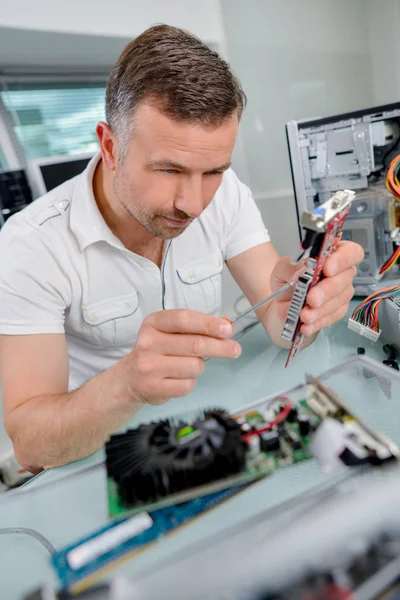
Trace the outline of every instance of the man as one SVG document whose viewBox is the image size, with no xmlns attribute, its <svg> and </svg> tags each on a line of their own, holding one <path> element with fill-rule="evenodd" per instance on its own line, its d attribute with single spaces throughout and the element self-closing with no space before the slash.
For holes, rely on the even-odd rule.
<svg viewBox="0 0 400 600">
<path fill-rule="evenodd" d="M 3 258 L 0 273 L 0 351 L 5 423 L 20 463 L 32 472 L 78 459 L 96 451 L 112 433 L 125 424 L 144 403 L 158 404 L 189 393 L 205 367 L 203 356 L 233 359 L 240 355 L 240 345 L 231 339 L 232 325 L 219 318 L 222 268 L 224 261 L 252 305 L 296 276 L 298 268 L 276 254 L 250 193 L 230 169 L 232 151 L 246 97 L 226 62 L 192 35 L 170 26 L 155 26 L 127 45 L 109 78 L 106 95 L 106 123 L 99 123 L 96 130 L 101 150 L 83 174 L 58 187 L 9 220 L 0 235 L 0 251 Z M 302 311 L 303 332 L 312 339 L 320 328 L 330 326 L 345 315 L 353 290 L 354 265 L 362 259 L 362 248 L 346 241 L 326 263 L 325 279 L 308 294 L 308 307 Z M 290 298 L 289 294 L 260 309 L 258 315 L 273 342 L 282 345 L 281 333 Z"/>
</svg>

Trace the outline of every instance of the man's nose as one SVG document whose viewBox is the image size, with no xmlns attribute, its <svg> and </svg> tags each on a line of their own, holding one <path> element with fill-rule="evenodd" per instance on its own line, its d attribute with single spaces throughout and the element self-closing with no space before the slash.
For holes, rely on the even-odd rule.
<svg viewBox="0 0 400 600">
<path fill-rule="evenodd" d="M 192 218 L 198 217 L 202 212 L 204 208 L 203 186 L 202 177 L 189 177 L 183 179 L 179 192 L 178 197 L 175 202 L 175 208 L 184 212 Z"/>
</svg>

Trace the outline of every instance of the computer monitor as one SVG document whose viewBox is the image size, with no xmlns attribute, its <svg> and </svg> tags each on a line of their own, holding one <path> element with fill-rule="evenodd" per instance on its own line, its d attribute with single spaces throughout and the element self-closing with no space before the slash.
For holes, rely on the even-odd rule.
<svg viewBox="0 0 400 600">
<path fill-rule="evenodd" d="M 81 173 L 94 155 L 94 153 L 84 153 L 86 154 L 66 155 L 55 156 L 33 160 L 28 163 L 28 174 L 35 198 L 40 197 L 71 178 Z"/>
<path fill-rule="evenodd" d="M 32 202 L 32 195 L 25 171 L 26 170 L 16 170 L 0 171 L 0 227 L 11 216 Z"/>
</svg>

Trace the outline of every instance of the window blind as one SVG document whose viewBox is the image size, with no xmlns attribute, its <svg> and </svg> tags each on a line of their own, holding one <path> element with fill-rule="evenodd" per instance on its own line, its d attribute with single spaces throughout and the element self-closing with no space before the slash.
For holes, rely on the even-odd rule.
<svg viewBox="0 0 400 600">
<path fill-rule="evenodd" d="M 95 130 L 96 125 L 99 120 L 104 120 L 104 105 L 106 80 L 87 83 L 80 81 L 56 82 L 26 81 L 20 80 L 16 83 L 3 83 L 0 89 L 0 93 L 16 135 L 23 149 L 27 161 L 33 159 L 57 155 L 71 154 L 97 151 L 98 145 Z"/>
</svg>

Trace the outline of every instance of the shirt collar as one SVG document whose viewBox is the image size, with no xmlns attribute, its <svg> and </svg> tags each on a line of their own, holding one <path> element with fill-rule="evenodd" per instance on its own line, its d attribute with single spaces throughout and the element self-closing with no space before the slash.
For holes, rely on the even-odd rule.
<svg viewBox="0 0 400 600">
<path fill-rule="evenodd" d="M 104 241 L 114 246 L 121 248 L 122 244 L 109 228 L 103 218 L 100 212 L 95 199 L 93 191 L 93 177 L 97 166 L 101 158 L 101 154 L 97 153 L 91 160 L 82 174 L 77 177 L 72 194 L 72 199 L 70 213 L 70 226 L 78 241 L 81 251 L 90 245 L 100 241 Z"/>
</svg>

